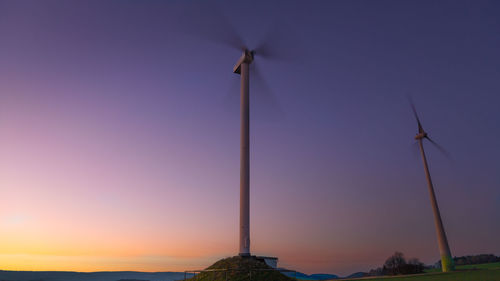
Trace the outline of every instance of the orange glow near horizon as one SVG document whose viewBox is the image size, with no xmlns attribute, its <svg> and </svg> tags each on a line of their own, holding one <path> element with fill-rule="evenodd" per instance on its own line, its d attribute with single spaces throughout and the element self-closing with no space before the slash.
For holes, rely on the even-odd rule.
<svg viewBox="0 0 500 281">
<path fill-rule="evenodd" d="M 180 272 L 187 270 L 199 269 L 209 261 L 205 259 L 198 259 L 174 257 L 152 256 L 153 257 L 137 256 L 74 256 L 15 254 L 10 255 L 0 255 L 0 261 L 3 270 L 38 271 L 70 271 L 85 272 L 108 271 L 130 271 L 153 272 L 176 271 Z"/>
</svg>

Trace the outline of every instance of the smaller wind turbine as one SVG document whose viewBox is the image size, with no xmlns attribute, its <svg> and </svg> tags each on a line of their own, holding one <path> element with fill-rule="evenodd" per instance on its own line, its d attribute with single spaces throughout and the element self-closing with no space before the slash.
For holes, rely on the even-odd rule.
<svg viewBox="0 0 500 281">
<path fill-rule="evenodd" d="M 435 227 L 436 228 L 438 243 L 441 258 L 442 272 L 454 271 L 454 264 L 444 228 L 441 217 L 430 174 L 423 146 L 423 139 L 426 139 L 436 146 L 439 149 L 446 154 L 443 148 L 440 147 L 437 143 L 430 139 L 428 135 L 424 130 L 418 117 L 414 104 L 410 101 L 418 126 L 418 134 L 414 137 L 418 142 L 422 158 L 427 182 L 430 195 L 431 205 L 433 210 Z"/>
</svg>

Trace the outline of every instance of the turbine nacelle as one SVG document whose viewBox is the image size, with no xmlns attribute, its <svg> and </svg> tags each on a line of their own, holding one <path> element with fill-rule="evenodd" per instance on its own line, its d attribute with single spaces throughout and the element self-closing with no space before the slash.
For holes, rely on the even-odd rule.
<svg viewBox="0 0 500 281">
<path fill-rule="evenodd" d="M 423 132 L 418 133 L 415 137 L 416 140 L 419 140 L 424 138 L 428 138 L 427 133 L 422 131 Z"/>
<path fill-rule="evenodd" d="M 237 62 L 233 69 L 233 73 L 240 74 L 241 74 L 241 64 L 245 63 L 250 64 L 254 59 L 254 57 L 255 51 L 251 51 L 245 48 L 242 55 L 238 61 Z"/>
</svg>

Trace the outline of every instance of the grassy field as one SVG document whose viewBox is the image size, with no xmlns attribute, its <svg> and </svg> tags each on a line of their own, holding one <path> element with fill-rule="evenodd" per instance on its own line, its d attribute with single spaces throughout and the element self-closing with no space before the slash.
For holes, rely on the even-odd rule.
<svg viewBox="0 0 500 281">
<path fill-rule="evenodd" d="M 457 266 L 457 270 L 449 273 L 431 272 L 423 274 L 407 276 L 372 278 L 363 278 L 358 280 L 380 281 L 384 280 L 389 281 L 500 281 L 500 263 L 489 263 L 487 264 L 468 265 L 462 266 Z"/>
<path fill-rule="evenodd" d="M 496 262 L 498 263 L 488 263 L 482 264 L 468 265 L 456 266 L 457 270 L 461 270 L 482 269 L 500 269 L 500 262 Z M 424 271 L 427 273 L 440 272 L 441 272 L 441 269 L 428 269 Z"/>
<path fill-rule="evenodd" d="M 484 264 L 468 265 L 459 266 L 456 268 L 462 270 L 469 269 L 491 269 L 496 270 L 494 269 L 500 270 L 500 262 L 496 262 L 498 263 L 488 263 Z"/>
</svg>

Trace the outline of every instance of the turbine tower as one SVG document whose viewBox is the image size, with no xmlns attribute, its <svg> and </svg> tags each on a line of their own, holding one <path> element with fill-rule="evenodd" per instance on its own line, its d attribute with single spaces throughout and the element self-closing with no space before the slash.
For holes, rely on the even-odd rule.
<svg viewBox="0 0 500 281">
<path fill-rule="evenodd" d="M 240 75 L 241 79 L 241 87 L 240 94 L 241 98 L 240 105 L 241 123 L 240 158 L 240 213 L 239 246 L 239 256 L 250 256 L 250 199 L 249 195 L 250 187 L 250 169 L 249 146 L 249 84 L 249 67 L 254 58 L 254 52 L 247 49 L 245 49 L 242 55 L 234 67 L 233 72 Z"/>
<path fill-rule="evenodd" d="M 241 36 L 236 32 L 237 30 L 218 8 L 208 1 L 202 9 L 196 9 L 196 11 L 203 11 L 207 12 L 207 21 L 203 22 L 199 21 L 191 21 L 189 17 L 183 17 L 187 20 L 186 25 L 191 33 L 203 39 L 243 52 L 233 69 L 233 73 L 240 75 L 240 119 L 240 138 L 240 208 L 239 231 L 239 256 L 244 257 L 250 257 L 250 152 L 249 136 L 250 134 L 249 86 L 250 80 L 250 64 L 252 64 L 252 73 L 256 79 L 255 82 L 261 82 L 261 86 L 266 86 L 265 80 L 259 74 L 258 68 L 255 66 L 254 57 L 273 60 L 287 60 L 286 52 L 284 52 L 283 30 L 278 30 L 274 28 L 266 32 L 264 39 L 256 44 L 254 48 L 249 48 Z M 261 97 L 267 98 L 271 101 L 272 107 L 276 105 L 271 93 L 263 89 Z M 286 50 L 290 50 L 294 48 L 286 43 Z M 297 57 L 295 51 L 294 54 L 293 58 Z"/>
<path fill-rule="evenodd" d="M 423 145 L 423 139 L 426 139 L 443 151 L 441 147 L 431 139 L 429 138 L 427 134 L 424 130 L 421 124 L 414 106 L 412 102 L 412 108 L 416 119 L 418 124 L 418 134 L 414 137 L 418 142 L 423 162 L 428 188 L 430 194 L 430 198 L 431 204 L 433 211 L 439 249 L 440 253 L 442 269 L 443 272 L 454 271 L 454 264 L 444 228 L 439 209 L 433 186 Z"/>
</svg>

